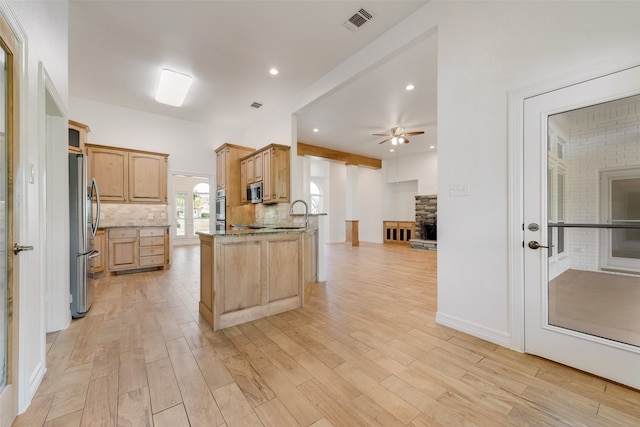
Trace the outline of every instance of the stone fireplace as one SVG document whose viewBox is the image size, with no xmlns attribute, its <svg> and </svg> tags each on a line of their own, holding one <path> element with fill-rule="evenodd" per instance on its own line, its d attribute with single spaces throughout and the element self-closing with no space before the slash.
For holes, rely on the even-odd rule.
<svg viewBox="0 0 640 427">
<path fill-rule="evenodd" d="M 415 198 L 415 237 L 417 238 L 410 241 L 411 247 L 422 249 L 436 250 L 437 246 L 437 195 L 417 195 Z"/>
</svg>

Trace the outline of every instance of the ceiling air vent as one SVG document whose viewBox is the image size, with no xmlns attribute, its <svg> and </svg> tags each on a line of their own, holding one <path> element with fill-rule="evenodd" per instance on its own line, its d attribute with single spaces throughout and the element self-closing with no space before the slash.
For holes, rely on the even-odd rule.
<svg viewBox="0 0 640 427">
<path fill-rule="evenodd" d="M 371 12 L 364 9 L 360 9 L 344 23 L 344 26 L 351 31 L 354 32 L 364 25 L 367 22 L 372 19 L 375 15 Z"/>
<path fill-rule="evenodd" d="M 262 104 L 258 102 L 254 102 L 249 106 L 257 109 L 260 109 L 258 108 L 262 107 L 263 104 Z"/>
</svg>

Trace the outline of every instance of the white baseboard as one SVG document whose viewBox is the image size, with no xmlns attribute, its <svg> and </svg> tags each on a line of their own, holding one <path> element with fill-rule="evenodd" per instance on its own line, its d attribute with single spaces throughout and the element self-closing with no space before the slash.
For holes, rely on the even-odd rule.
<svg viewBox="0 0 640 427">
<path fill-rule="evenodd" d="M 511 348 L 511 343 L 510 334 L 485 327 L 481 325 L 439 312 L 436 313 L 436 323 L 443 325 L 496 344 L 504 347 Z"/>
</svg>

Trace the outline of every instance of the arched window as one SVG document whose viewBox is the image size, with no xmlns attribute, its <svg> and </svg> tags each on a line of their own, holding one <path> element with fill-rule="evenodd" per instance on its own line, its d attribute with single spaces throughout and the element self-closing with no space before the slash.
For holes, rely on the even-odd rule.
<svg viewBox="0 0 640 427">
<path fill-rule="evenodd" d="M 310 209 L 310 213 L 316 214 L 321 212 L 322 206 L 322 191 L 320 185 L 313 181 L 310 181 L 310 203 L 311 201 Z"/>
<path fill-rule="evenodd" d="M 192 202 L 194 225 L 194 234 L 199 231 L 208 231 L 209 229 L 210 207 L 209 184 L 201 182 L 194 186 L 193 191 L 193 198 Z"/>
</svg>

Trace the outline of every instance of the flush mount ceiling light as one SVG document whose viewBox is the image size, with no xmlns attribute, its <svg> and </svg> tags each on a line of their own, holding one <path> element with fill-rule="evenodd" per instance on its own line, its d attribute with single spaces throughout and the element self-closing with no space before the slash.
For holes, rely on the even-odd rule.
<svg viewBox="0 0 640 427">
<path fill-rule="evenodd" d="M 404 88 L 408 91 L 410 91 L 414 89 L 416 87 L 412 84 L 406 84 L 408 85 Z"/>
<path fill-rule="evenodd" d="M 279 73 L 278 69 L 274 68 L 271 68 L 269 71 L 270 74 L 275 76 L 276 75 Z"/>
<path fill-rule="evenodd" d="M 315 133 L 319 132 L 319 129 L 318 128 L 314 128 L 313 131 L 313 132 L 317 132 Z"/>
<path fill-rule="evenodd" d="M 155 99 L 158 102 L 169 105 L 178 107 L 182 105 L 188 90 L 192 82 L 192 77 L 188 75 L 180 73 L 167 69 L 163 69 L 160 75 L 160 79 Z"/>
</svg>

